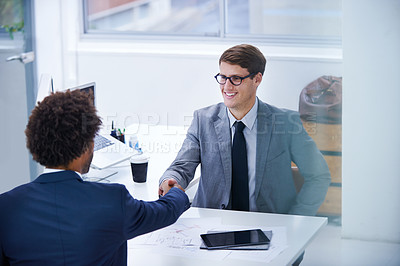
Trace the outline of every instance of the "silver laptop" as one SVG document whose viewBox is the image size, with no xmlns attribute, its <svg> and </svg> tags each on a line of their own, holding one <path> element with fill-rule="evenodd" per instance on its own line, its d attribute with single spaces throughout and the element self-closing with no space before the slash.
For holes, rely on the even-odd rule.
<svg viewBox="0 0 400 266">
<path fill-rule="evenodd" d="M 111 136 L 107 134 L 99 134 L 95 137 L 94 144 L 94 154 L 92 162 L 91 167 L 101 170 L 126 160 L 130 158 L 134 154 L 134 150 L 127 145 Z M 93 103 L 95 106 L 95 89 L 96 85 L 94 81 L 90 83 L 71 88 L 68 88 L 72 91 L 78 89 L 82 91 L 89 93 L 91 90 L 93 97 Z"/>
</svg>

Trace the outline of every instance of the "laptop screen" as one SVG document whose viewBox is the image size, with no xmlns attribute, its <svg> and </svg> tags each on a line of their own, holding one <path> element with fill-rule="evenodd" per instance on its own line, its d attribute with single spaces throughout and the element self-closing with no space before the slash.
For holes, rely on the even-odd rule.
<svg viewBox="0 0 400 266">
<path fill-rule="evenodd" d="M 89 83 L 82 85 L 70 88 L 68 89 L 72 91 L 78 89 L 87 93 L 93 92 L 92 93 L 92 102 L 95 107 L 95 89 L 96 85 L 95 82 L 90 82 L 92 83 Z"/>
</svg>

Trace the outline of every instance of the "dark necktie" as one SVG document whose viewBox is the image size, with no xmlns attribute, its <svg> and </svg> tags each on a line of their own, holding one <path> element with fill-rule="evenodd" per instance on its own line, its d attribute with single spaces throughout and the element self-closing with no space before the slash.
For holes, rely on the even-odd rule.
<svg viewBox="0 0 400 266">
<path fill-rule="evenodd" d="M 246 144 L 243 132 L 245 125 L 240 121 L 236 121 L 234 124 L 235 130 L 235 134 L 233 139 L 232 152 L 232 209 L 236 210 L 249 211 L 249 197 L 248 176 L 247 153 L 246 148 Z"/>
</svg>

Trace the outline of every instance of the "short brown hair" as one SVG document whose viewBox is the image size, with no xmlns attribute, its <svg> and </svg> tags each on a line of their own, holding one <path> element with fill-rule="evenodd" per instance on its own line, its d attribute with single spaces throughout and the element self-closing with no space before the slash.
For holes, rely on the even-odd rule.
<svg viewBox="0 0 400 266">
<path fill-rule="evenodd" d="M 48 96 L 34 108 L 28 122 L 25 132 L 27 139 L 27 147 L 32 154 L 34 160 L 47 167 L 67 166 L 72 160 L 79 157 L 88 149 L 94 138 L 102 122 L 97 114 L 91 99 L 92 95 L 78 90 L 72 91 L 68 91 L 64 92 L 57 92 Z"/>
<path fill-rule="evenodd" d="M 266 64 L 266 60 L 264 56 L 258 48 L 248 44 L 241 44 L 230 48 L 224 52 L 221 56 L 219 60 L 219 64 L 223 62 L 235 65 L 239 65 L 241 67 L 247 69 L 251 73 L 257 74 L 259 72 L 262 74 L 264 74 Z"/>
</svg>

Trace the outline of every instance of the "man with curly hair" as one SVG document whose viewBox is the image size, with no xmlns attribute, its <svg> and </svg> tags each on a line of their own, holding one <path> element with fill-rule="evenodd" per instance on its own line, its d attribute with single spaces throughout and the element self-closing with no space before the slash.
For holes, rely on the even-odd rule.
<svg viewBox="0 0 400 266">
<path fill-rule="evenodd" d="M 30 183 L 22 185 L 10 191 L 0 195 L 0 265 L 127 265 L 127 240 L 172 224 L 189 206 L 188 198 L 180 186 L 171 184 L 172 188 L 159 201 L 145 202 L 134 199 L 123 185 L 86 182 L 82 180 L 81 174 L 87 173 L 93 156 L 94 138 L 101 123 L 88 93 L 77 91 L 58 92 L 47 97 L 33 109 L 26 129 L 27 145 L 35 160 L 46 167 L 45 172 Z"/>
</svg>

